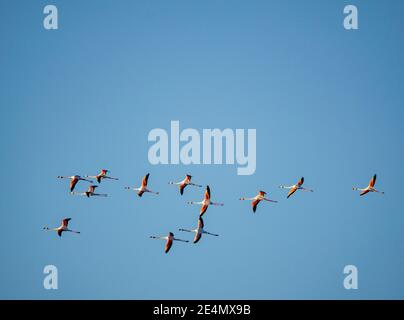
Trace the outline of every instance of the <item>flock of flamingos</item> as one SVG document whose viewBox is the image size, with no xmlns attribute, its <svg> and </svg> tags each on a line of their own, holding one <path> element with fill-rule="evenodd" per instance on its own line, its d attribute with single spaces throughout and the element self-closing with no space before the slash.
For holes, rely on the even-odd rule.
<svg viewBox="0 0 404 320">
<path fill-rule="evenodd" d="M 82 177 L 78 175 L 70 176 L 57 176 L 61 179 L 69 179 L 70 183 L 69 188 L 72 195 L 91 197 L 96 196 L 106 197 L 108 195 L 94 192 L 98 186 L 93 184 L 93 181 L 88 179 L 94 179 L 100 184 L 102 180 L 106 179 L 111 180 L 119 180 L 108 175 L 109 170 L 103 169 L 97 176 L 86 176 Z M 201 238 L 203 234 L 219 236 L 209 232 L 204 229 L 204 222 L 202 218 L 210 205 L 219 206 L 223 206 L 224 204 L 211 201 L 211 196 L 210 187 L 206 185 L 206 188 L 203 200 L 198 202 L 187 202 L 190 204 L 202 205 L 199 212 L 198 224 L 195 229 L 178 229 L 181 231 L 195 233 L 193 243 L 197 243 Z M 125 189 L 136 191 L 140 198 L 145 193 L 150 193 L 158 195 L 160 193 L 148 189 L 148 181 L 150 174 L 148 173 L 142 180 L 140 187 L 125 187 Z M 259 202 L 264 201 L 276 203 L 277 202 L 266 197 L 266 191 L 259 191 L 255 197 L 247 198 L 243 197 L 238 200 L 244 200 L 251 201 L 252 209 L 255 213 Z M 173 233 L 169 232 L 167 236 L 151 236 L 149 238 L 165 240 L 165 253 L 168 253 L 174 241 L 190 242 L 188 240 L 184 240 L 174 237 Z M 183 195 L 184 189 L 188 186 L 201 187 L 203 186 L 191 182 L 192 175 L 187 174 L 184 180 L 177 182 L 169 182 L 169 184 L 178 186 L 180 194 Z M 53 228 L 43 227 L 46 230 L 56 231 L 60 238 L 63 232 L 68 232 L 79 233 L 81 232 L 69 229 L 68 225 L 71 218 L 65 218 L 59 227 Z M 296 184 L 289 186 L 280 186 L 281 189 L 289 189 L 287 199 L 291 196 L 298 190 L 313 192 L 313 190 L 302 187 L 304 180 L 303 176 Z M 358 190 L 362 196 L 370 192 L 385 193 L 374 188 L 376 180 L 376 173 L 371 179 L 367 187 L 363 188 L 354 187 L 353 190 Z M 91 184 L 86 192 L 74 192 L 75 187 L 79 181 L 87 181 Z"/>
</svg>

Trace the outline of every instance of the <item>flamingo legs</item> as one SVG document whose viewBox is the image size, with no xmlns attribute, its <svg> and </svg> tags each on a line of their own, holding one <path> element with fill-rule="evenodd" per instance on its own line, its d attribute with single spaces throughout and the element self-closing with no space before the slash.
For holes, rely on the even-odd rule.
<svg viewBox="0 0 404 320">
<path fill-rule="evenodd" d="M 189 232 L 192 233 L 196 233 L 197 231 L 197 229 L 190 230 L 188 229 L 184 229 L 180 228 L 179 231 Z"/>
<path fill-rule="evenodd" d="M 310 192 L 314 192 L 314 190 L 301 187 L 299 187 L 298 190 L 301 190 Z"/>
<path fill-rule="evenodd" d="M 211 233 L 207 231 L 203 230 L 202 233 L 205 234 L 211 235 L 214 236 L 220 236 L 217 234 Z"/>
<path fill-rule="evenodd" d="M 210 205 L 219 206 L 224 206 L 224 204 L 222 203 L 210 202 Z"/>
<path fill-rule="evenodd" d="M 76 192 L 71 192 L 72 195 L 81 196 L 88 196 L 86 197 L 97 196 L 106 197 L 109 195 L 105 194 L 94 193 L 80 192 L 82 193 Z"/>
<path fill-rule="evenodd" d="M 372 188 L 363 188 L 353 187 L 352 189 L 356 191 L 367 192 L 362 194 L 364 195 L 368 192 L 377 192 L 375 193 L 385 194 L 385 192 Z"/>
<path fill-rule="evenodd" d="M 202 185 L 200 185 L 190 182 L 189 185 L 197 187 L 202 187 Z"/>
<path fill-rule="evenodd" d="M 190 241 L 186 240 L 185 240 L 177 238 L 173 238 L 174 241 L 179 241 L 188 243 Z"/>
<path fill-rule="evenodd" d="M 130 190 L 141 192 L 146 192 L 154 194 L 159 195 L 159 192 L 157 192 L 144 188 L 137 188 L 129 187 L 125 187 L 125 189 Z"/>
</svg>

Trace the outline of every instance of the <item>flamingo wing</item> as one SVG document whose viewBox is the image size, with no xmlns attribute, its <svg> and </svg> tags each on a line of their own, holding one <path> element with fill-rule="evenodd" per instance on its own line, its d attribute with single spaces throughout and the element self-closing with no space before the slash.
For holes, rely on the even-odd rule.
<svg viewBox="0 0 404 320">
<path fill-rule="evenodd" d="M 295 187 L 291 188 L 287 196 L 287 198 L 288 198 L 296 192 L 297 188 L 298 187 Z"/>
<path fill-rule="evenodd" d="M 165 253 L 168 253 L 172 245 L 173 241 L 172 239 L 168 239 L 165 245 Z"/>
<path fill-rule="evenodd" d="M 206 187 L 205 196 L 205 200 L 209 200 L 211 195 L 210 194 L 210 187 L 208 186 Z"/>
<path fill-rule="evenodd" d="M 208 207 L 209 206 L 205 204 L 203 205 L 202 206 L 200 212 L 200 216 L 202 216 L 206 211 Z"/>
<path fill-rule="evenodd" d="M 196 243 L 201 239 L 202 233 L 197 232 L 195 235 L 193 242 L 195 244 Z"/>
<path fill-rule="evenodd" d="M 179 188 L 181 196 L 182 195 L 183 195 L 184 190 L 186 186 L 186 185 L 187 184 L 184 183 L 180 184 Z"/>
<path fill-rule="evenodd" d="M 362 196 L 368 193 L 370 191 L 367 189 L 365 190 L 360 193 L 360 196 Z"/>
<path fill-rule="evenodd" d="M 63 233 L 62 229 L 58 229 L 57 232 L 58 236 L 61 237 L 62 235 L 62 231 Z"/>
<path fill-rule="evenodd" d="M 304 177 L 302 177 L 298 182 L 298 186 L 299 186 L 303 185 L 304 181 Z"/>
<path fill-rule="evenodd" d="M 72 192 L 74 189 L 79 180 L 77 178 L 73 178 L 72 180 L 71 178 L 70 185 L 70 191 Z"/>
<path fill-rule="evenodd" d="M 142 183 L 142 187 L 146 187 L 148 182 L 148 179 L 150 174 L 149 173 L 143 178 Z"/>
<path fill-rule="evenodd" d="M 252 205 L 253 212 L 255 213 L 257 208 L 257 206 L 260 201 L 260 200 L 257 199 L 257 200 L 252 201 L 251 205 Z"/>
<path fill-rule="evenodd" d="M 198 228 L 203 229 L 204 227 L 204 222 L 202 218 L 200 217 L 198 221 Z"/>
<path fill-rule="evenodd" d="M 144 192 L 145 191 L 140 191 L 137 193 L 139 197 L 143 197 L 142 196 Z"/>
<path fill-rule="evenodd" d="M 376 176 L 377 178 L 376 174 L 375 174 L 370 181 L 369 186 L 373 188 L 375 184 L 376 180 Z"/>
<path fill-rule="evenodd" d="M 66 218 L 62 220 L 62 225 L 63 227 L 67 227 L 68 226 L 68 222 L 72 219 L 70 218 Z"/>
</svg>

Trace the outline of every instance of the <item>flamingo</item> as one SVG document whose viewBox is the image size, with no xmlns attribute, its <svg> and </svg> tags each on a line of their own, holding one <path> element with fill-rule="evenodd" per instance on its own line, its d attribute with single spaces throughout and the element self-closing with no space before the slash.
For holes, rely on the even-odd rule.
<svg viewBox="0 0 404 320">
<path fill-rule="evenodd" d="M 95 193 L 95 188 L 99 187 L 96 185 L 91 185 L 86 192 L 76 193 L 78 192 L 71 192 L 72 195 L 85 196 L 87 196 L 89 198 L 93 196 L 98 196 L 107 197 L 107 194 L 103 194 Z"/>
<path fill-rule="evenodd" d="M 253 212 L 256 212 L 257 206 L 258 205 L 260 201 L 264 200 L 265 201 L 277 203 L 278 201 L 271 200 L 265 197 L 266 193 L 265 191 L 259 191 L 258 195 L 252 198 L 245 198 L 243 197 L 238 200 L 252 200 L 251 206 L 252 205 Z"/>
<path fill-rule="evenodd" d="M 94 176 L 90 176 L 88 175 L 84 177 L 96 179 L 98 183 L 101 183 L 102 179 L 108 179 L 115 180 L 119 180 L 118 178 L 114 178 L 114 177 L 107 176 L 107 173 L 110 172 L 109 170 L 105 169 L 101 169 L 100 173 L 98 175 Z"/>
<path fill-rule="evenodd" d="M 188 240 L 184 240 L 176 238 L 175 238 L 173 233 L 171 232 L 169 232 L 167 236 L 149 236 L 151 237 L 149 238 L 156 239 L 166 240 L 165 249 L 165 253 L 168 253 L 173 243 L 173 241 L 189 242 Z"/>
<path fill-rule="evenodd" d="M 374 175 L 370 181 L 368 186 L 365 188 L 360 188 L 354 187 L 353 190 L 357 190 L 361 191 L 360 196 L 362 196 L 368 193 L 369 192 L 375 192 L 383 194 L 385 193 L 382 191 L 376 190 L 374 187 L 376 180 L 377 175 L 375 173 Z"/>
<path fill-rule="evenodd" d="M 179 182 L 169 182 L 169 184 L 174 185 L 179 185 L 180 194 L 183 195 L 184 190 L 187 185 L 195 186 L 198 187 L 202 187 L 201 185 L 195 184 L 191 182 L 192 175 L 187 174 L 184 180 L 183 180 Z"/>
<path fill-rule="evenodd" d="M 155 192 L 151 190 L 147 189 L 148 178 L 149 178 L 150 173 L 146 173 L 148 174 L 142 179 L 142 183 L 140 187 L 138 188 L 129 187 L 125 187 L 125 189 L 134 190 L 134 191 L 138 191 L 138 196 L 140 197 L 146 192 L 152 193 L 158 195 L 159 193 L 160 192 Z"/>
<path fill-rule="evenodd" d="M 93 181 L 85 179 L 78 175 L 73 175 L 75 176 L 59 176 L 56 178 L 65 179 L 70 179 L 70 191 L 71 193 L 74 189 L 76 185 L 80 180 L 85 181 L 92 183 L 93 183 Z"/>
<path fill-rule="evenodd" d="M 179 231 L 181 231 L 195 233 L 195 236 L 193 242 L 194 244 L 198 242 L 201 238 L 203 233 L 204 234 L 208 234 L 214 236 L 219 236 L 218 234 L 214 234 L 206 231 L 204 229 L 204 223 L 202 218 L 200 217 L 199 216 L 198 225 L 197 227 L 198 228 L 189 230 L 190 229 L 179 229 Z"/>
<path fill-rule="evenodd" d="M 298 190 L 308 191 L 311 192 L 315 191 L 310 189 L 304 188 L 302 186 L 304 182 L 304 177 L 302 177 L 295 185 L 289 186 L 278 186 L 281 188 L 286 189 L 290 189 L 289 194 L 288 192 L 287 198 L 288 198 Z"/>
<path fill-rule="evenodd" d="M 79 234 L 80 233 L 79 231 L 75 231 L 68 228 L 68 224 L 71 219 L 72 218 L 65 218 L 64 220 L 63 218 L 61 225 L 57 228 L 49 228 L 46 226 L 42 229 L 52 231 L 57 231 L 58 236 L 61 237 L 63 232 L 71 232 Z"/>
<path fill-rule="evenodd" d="M 200 211 L 200 217 L 204 216 L 203 215 L 206 211 L 209 205 L 222 206 L 225 204 L 221 203 L 217 203 L 213 202 L 210 200 L 211 196 L 210 193 L 210 189 L 208 185 L 206 188 L 205 195 L 203 201 L 199 202 L 188 202 L 188 204 L 200 204 L 202 205 Z"/>
</svg>

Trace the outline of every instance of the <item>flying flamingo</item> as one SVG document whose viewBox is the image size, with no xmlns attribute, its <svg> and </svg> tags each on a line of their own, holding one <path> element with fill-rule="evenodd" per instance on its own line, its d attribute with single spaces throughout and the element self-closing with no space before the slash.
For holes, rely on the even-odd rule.
<svg viewBox="0 0 404 320">
<path fill-rule="evenodd" d="M 203 201 L 199 202 L 188 202 L 188 204 L 201 204 L 202 206 L 200 210 L 200 217 L 202 217 L 204 213 L 205 213 L 209 205 L 222 206 L 225 204 L 221 203 L 217 203 L 213 202 L 209 199 L 211 198 L 210 192 L 210 189 L 208 185 L 206 188 L 205 195 Z"/>
<path fill-rule="evenodd" d="M 80 233 L 79 231 L 75 231 L 70 229 L 68 229 L 68 224 L 71 219 L 72 218 L 66 218 L 64 219 L 63 219 L 61 224 L 60 227 L 56 228 L 49 228 L 45 226 L 43 229 L 45 230 L 56 231 L 57 231 L 58 236 L 60 237 L 62 236 L 62 232 L 71 232 L 79 234 Z"/>
<path fill-rule="evenodd" d="M 253 212 L 256 212 L 257 206 L 258 205 L 260 201 L 264 200 L 265 201 L 277 203 L 278 201 L 271 200 L 265 197 L 266 193 L 265 191 L 259 191 L 258 195 L 252 198 L 245 198 L 243 197 L 238 200 L 252 200 L 251 206 L 252 205 Z"/>
<path fill-rule="evenodd" d="M 172 232 L 168 232 L 170 233 L 166 236 L 150 236 L 150 238 L 155 239 L 157 239 L 166 240 L 165 249 L 165 253 L 168 253 L 173 243 L 173 241 L 189 242 L 188 240 L 184 240 L 180 239 L 174 237 L 174 235 Z"/>
<path fill-rule="evenodd" d="M 290 189 L 289 194 L 288 192 L 287 198 L 288 198 L 298 190 L 309 191 L 309 192 L 313 192 L 313 190 L 305 188 L 302 187 L 302 186 L 304 182 L 304 177 L 302 177 L 295 185 L 289 186 L 278 186 L 281 188 L 286 189 Z"/>
<path fill-rule="evenodd" d="M 187 185 L 195 186 L 198 187 L 202 187 L 201 185 L 195 184 L 191 182 L 192 175 L 187 174 L 184 180 L 183 180 L 179 182 L 169 182 L 169 184 L 175 185 L 179 185 L 180 194 L 183 195 L 184 190 Z"/>
<path fill-rule="evenodd" d="M 108 179 L 115 180 L 119 180 L 118 178 L 114 178 L 114 177 L 107 176 L 107 173 L 110 172 L 110 171 L 106 169 L 102 169 L 100 173 L 98 175 L 94 176 L 86 176 L 84 177 L 96 179 L 98 183 L 101 183 L 102 179 Z"/>
<path fill-rule="evenodd" d="M 78 175 L 73 175 L 75 176 L 59 176 L 56 178 L 65 179 L 70 179 L 70 191 L 71 193 L 74 189 L 77 183 L 81 180 L 86 181 L 92 183 L 93 183 L 93 181 L 85 179 Z"/>
<path fill-rule="evenodd" d="M 358 188 L 354 187 L 353 190 L 357 190 L 361 191 L 360 196 L 362 196 L 368 193 L 369 192 L 375 192 L 379 193 L 384 194 L 384 192 L 377 190 L 374 187 L 376 180 L 376 174 L 374 174 L 374 175 L 370 181 L 368 186 L 365 188 Z"/>
<path fill-rule="evenodd" d="M 204 234 L 208 234 L 214 236 L 219 236 L 218 234 L 214 234 L 206 231 L 204 229 L 204 223 L 202 218 L 200 217 L 198 221 L 198 225 L 196 229 L 190 229 L 192 230 L 186 229 L 179 229 L 179 231 L 191 232 L 195 233 L 195 237 L 194 238 L 193 243 L 197 243 L 201 238 L 203 233 Z"/>
<path fill-rule="evenodd" d="M 125 189 L 134 190 L 134 191 L 138 191 L 138 196 L 140 197 L 146 192 L 152 193 L 158 195 L 159 193 L 160 192 L 155 192 L 151 190 L 147 189 L 148 178 L 149 178 L 150 173 L 149 173 L 142 179 L 142 183 L 140 187 L 138 188 L 129 187 L 125 187 Z"/>
<path fill-rule="evenodd" d="M 91 185 L 86 192 L 80 192 L 82 193 L 75 192 L 71 192 L 72 195 L 85 196 L 87 196 L 89 198 L 93 196 L 98 196 L 107 197 L 107 194 L 103 194 L 95 193 L 95 188 L 99 187 L 96 185 Z"/>
</svg>

